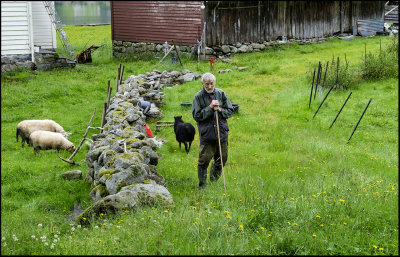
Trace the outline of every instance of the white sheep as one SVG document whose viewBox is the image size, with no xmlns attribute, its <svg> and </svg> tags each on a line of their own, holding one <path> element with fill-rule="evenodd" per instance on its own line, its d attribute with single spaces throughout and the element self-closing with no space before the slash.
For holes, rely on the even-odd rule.
<svg viewBox="0 0 400 257">
<path fill-rule="evenodd" d="M 67 137 L 72 134 L 64 131 L 64 130 L 59 124 L 52 120 L 44 119 L 46 120 L 26 120 L 22 121 L 17 125 L 16 136 L 16 140 L 18 143 L 18 136 L 21 136 L 22 142 L 21 144 L 23 149 L 24 143 L 27 142 L 29 146 L 30 145 L 28 140 L 31 133 L 38 130 L 56 132 L 61 133 L 66 139 Z"/>
<path fill-rule="evenodd" d="M 46 131 L 42 131 L 38 130 L 40 131 L 35 131 L 31 133 L 29 139 L 29 143 L 33 146 L 34 150 L 34 154 L 38 153 L 39 155 L 39 150 L 55 149 L 57 152 L 61 149 L 62 150 L 66 150 L 72 153 L 75 149 L 75 148 L 74 144 L 64 137 L 61 133 Z"/>
</svg>

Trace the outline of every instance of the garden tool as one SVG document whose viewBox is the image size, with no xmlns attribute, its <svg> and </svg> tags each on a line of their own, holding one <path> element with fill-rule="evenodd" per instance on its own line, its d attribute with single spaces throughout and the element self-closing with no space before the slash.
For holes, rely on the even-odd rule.
<svg viewBox="0 0 400 257">
<path fill-rule="evenodd" d="M 224 173 L 224 169 L 223 165 L 222 154 L 220 138 L 219 124 L 218 117 L 218 111 L 215 111 L 216 122 L 217 128 L 218 141 L 219 147 L 220 157 L 221 163 L 222 175 L 224 183 L 224 188 L 226 194 L 226 187 Z"/>
</svg>

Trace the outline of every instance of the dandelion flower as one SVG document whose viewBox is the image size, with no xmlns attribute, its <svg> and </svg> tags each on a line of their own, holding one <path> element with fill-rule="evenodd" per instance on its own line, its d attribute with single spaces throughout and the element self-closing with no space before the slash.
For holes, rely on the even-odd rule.
<svg viewBox="0 0 400 257">
<path fill-rule="evenodd" d="M 298 224 L 294 222 L 293 225 L 293 226 L 297 226 Z"/>
<path fill-rule="evenodd" d="M 97 241 L 100 243 L 103 241 L 100 239 Z"/>
<path fill-rule="evenodd" d="M 342 223 L 345 225 L 347 225 L 347 223 L 345 222 Z"/>
<path fill-rule="evenodd" d="M 168 213 L 168 210 L 164 210 L 165 213 Z"/>
<path fill-rule="evenodd" d="M 268 237 L 271 237 L 271 234 L 268 234 Z"/>
<path fill-rule="evenodd" d="M 211 227 L 207 227 L 207 230 L 211 230 Z"/>
<path fill-rule="evenodd" d="M 345 202 L 345 200 L 343 199 L 338 200 L 341 202 Z"/>
<path fill-rule="evenodd" d="M 239 230 L 243 231 L 243 225 L 239 225 Z"/>
<path fill-rule="evenodd" d="M 378 247 L 376 245 L 372 245 L 374 246 L 372 247 L 376 249 Z"/>
<path fill-rule="evenodd" d="M 226 214 L 230 213 L 228 212 L 230 211 L 225 211 Z"/>
<path fill-rule="evenodd" d="M 261 226 L 260 229 L 263 230 L 264 230 L 264 227 Z"/>
<path fill-rule="evenodd" d="M 312 236 L 315 238 L 318 236 L 314 234 Z"/>
<path fill-rule="evenodd" d="M 319 226 L 323 227 L 325 225 L 322 224 Z"/>
<path fill-rule="evenodd" d="M 232 219 L 232 217 L 228 214 L 226 217 L 229 219 Z"/>
<path fill-rule="evenodd" d="M 382 247 L 377 250 L 382 251 L 383 251 L 383 248 Z"/>
</svg>

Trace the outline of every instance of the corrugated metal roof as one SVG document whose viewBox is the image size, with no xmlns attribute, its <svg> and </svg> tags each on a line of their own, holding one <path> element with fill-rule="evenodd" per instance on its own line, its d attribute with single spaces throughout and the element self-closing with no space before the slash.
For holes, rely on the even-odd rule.
<svg viewBox="0 0 400 257">
<path fill-rule="evenodd" d="M 111 14 L 112 40 L 118 40 L 134 42 L 142 42 L 161 43 L 174 41 L 177 45 L 193 45 L 200 39 L 202 31 L 202 12 L 201 7 L 202 1 L 111 1 Z"/>
<path fill-rule="evenodd" d="M 361 36 L 365 36 L 374 35 L 379 31 L 379 32 L 383 32 L 384 26 L 384 19 L 370 19 L 368 20 L 358 20 L 357 22 L 357 26 L 358 32 Z"/>
</svg>

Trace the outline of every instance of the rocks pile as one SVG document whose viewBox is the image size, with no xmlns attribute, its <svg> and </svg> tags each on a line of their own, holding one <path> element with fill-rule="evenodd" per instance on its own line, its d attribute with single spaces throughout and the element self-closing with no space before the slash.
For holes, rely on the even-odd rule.
<svg viewBox="0 0 400 257">
<path fill-rule="evenodd" d="M 161 102 L 165 95 L 160 91 L 163 87 L 179 84 L 199 78 L 199 74 L 190 72 L 189 70 L 169 72 L 165 71 L 161 72 L 155 70 L 150 73 L 129 76 L 119 88 L 114 97 L 110 99 L 110 104 L 105 117 L 106 122 L 101 133 L 92 135 L 93 142 L 86 156 L 86 162 L 89 169 L 85 181 L 93 186 L 90 195 L 95 203 L 76 218 L 82 223 L 94 213 L 103 212 L 109 210 L 115 211 L 124 208 L 133 208 L 143 204 L 160 204 L 169 206 L 174 205 L 172 197 L 165 187 L 166 183 L 164 179 L 156 170 L 156 166 L 161 155 L 155 151 L 161 142 L 153 138 L 149 138 L 146 133 L 145 120 L 150 119 L 161 118 L 161 112 L 153 102 Z M 151 109 L 145 115 L 138 103 L 146 99 L 153 101 Z"/>
</svg>

